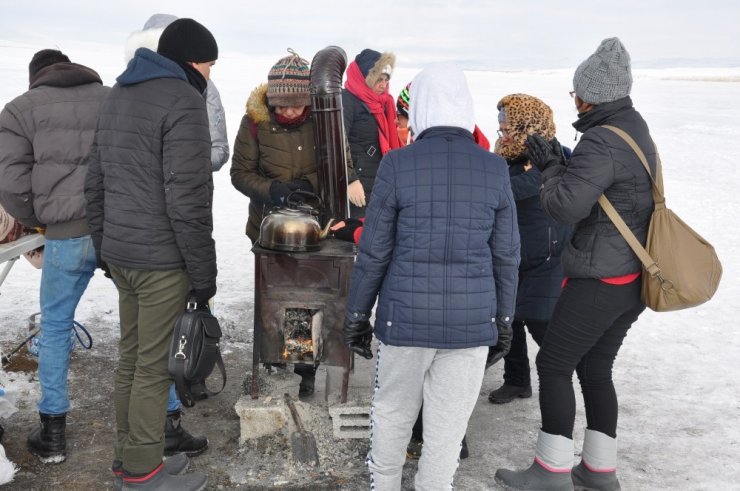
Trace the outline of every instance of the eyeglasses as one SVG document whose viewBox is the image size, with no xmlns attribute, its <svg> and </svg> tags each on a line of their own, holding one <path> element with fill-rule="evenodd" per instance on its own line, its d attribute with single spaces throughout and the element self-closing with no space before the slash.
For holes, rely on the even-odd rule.
<svg viewBox="0 0 740 491">
<path fill-rule="evenodd" d="M 504 130 L 500 129 L 496 131 L 499 138 L 504 138 L 509 136 L 509 134 L 508 130 Z"/>
<path fill-rule="evenodd" d="M 569 94 L 571 98 L 574 98 L 576 95 L 576 91 L 574 90 L 570 91 L 569 90 Z"/>
</svg>

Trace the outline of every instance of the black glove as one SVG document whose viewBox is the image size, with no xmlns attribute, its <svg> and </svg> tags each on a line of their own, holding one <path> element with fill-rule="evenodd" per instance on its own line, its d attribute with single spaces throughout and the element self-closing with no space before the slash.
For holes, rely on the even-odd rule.
<svg viewBox="0 0 740 491">
<path fill-rule="evenodd" d="M 217 289 L 215 283 L 211 286 L 206 288 L 200 289 L 194 289 L 190 292 L 188 297 L 194 299 L 197 304 L 202 305 L 207 305 L 208 301 L 215 296 Z"/>
<path fill-rule="evenodd" d="M 510 324 L 508 324 L 501 320 L 497 319 L 496 324 L 498 332 L 498 337 L 497 344 L 494 346 L 489 348 L 489 351 L 486 363 L 486 369 L 498 362 L 507 355 L 510 349 L 513 336 L 513 330 Z"/>
<path fill-rule="evenodd" d="M 548 167 L 554 165 L 565 165 L 565 160 L 564 155 L 560 144 L 555 137 L 549 142 L 536 133 L 532 135 L 528 135 L 525 144 L 530 162 L 542 172 Z"/>
<path fill-rule="evenodd" d="M 355 231 L 359 228 L 363 227 L 363 223 L 361 220 L 353 218 L 350 218 L 343 220 L 345 224 L 342 228 L 337 229 L 333 232 L 335 237 L 341 240 L 354 243 L 354 239 Z"/>
<path fill-rule="evenodd" d="M 313 192 L 314 190 L 312 185 L 308 179 L 304 178 L 299 178 L 301 179 L 296 179 L 287 183 L 288 188 L 292 191 L 300 190 L 302 191 Z"/>
<path fill-rule="evenodd" d="M 292 191 L 288 185 L 282 182 L 276 180 L 272 182 L 269 191 L 270 199 L 273 205 L 280 206 L 285 205 L 285 201 L 287 197 Z"/>
<path fill-rule="evenodd" d="M 345 318 L 344 327 L 344 343 L 351 351 L 360 355 L 367 359 L 372 359 L 373 355 L 371 350 L 371 346 L 373 331 L 369 321 L 352 321 Z"/>
<path fill-rule="evenodd" d="M 100 255 L 101 254 L 96 254 L 96 268 L 102 269 L 104 272 L 104 276 L 110 279 L 112 279 L 110 268 L 107 262 L 103 261 Z"/>
</svg>

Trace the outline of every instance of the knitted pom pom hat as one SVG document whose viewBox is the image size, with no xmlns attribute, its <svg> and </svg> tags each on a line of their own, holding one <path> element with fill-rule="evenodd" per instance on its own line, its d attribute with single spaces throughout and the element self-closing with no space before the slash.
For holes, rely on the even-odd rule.
<svg viewBox="0 0 740 491">
<path fill-rule="evenodd" d="M 282 58 L 269 70 L 268 77 L 267 99 L 270 106 L 290 106 L 295 107 L 311 105 L 310 92 L 310 74 L 309 63 L 288 47 L 290 55 Z"/>
<path fill-rule="evenodd" d="M 409 82 L 402 90 L 399 95 L 397 99 L 396 105 L 397 109 L 397 113 L 408 118 L 409 116 L 408 109 L 409 111 L 409 89 L 411 84 Z"/>
</svg>

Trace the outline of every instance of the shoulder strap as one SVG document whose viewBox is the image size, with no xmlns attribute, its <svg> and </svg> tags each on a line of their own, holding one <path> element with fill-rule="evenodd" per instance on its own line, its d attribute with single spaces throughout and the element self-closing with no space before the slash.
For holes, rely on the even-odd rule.
<svg viewBox="0 0 740 491">
<path fill-rule="evenodd" d="M 609 125 L 602 125 L 602 127 L 608 129 L 616 134 L 620 137 L 630 146 L 637 156 L 646 170 L 651 180 L 654 200 L 657 204 L 664 202 L 664 191 L 662 173 L 662 165 L 656 146 L 656 174 L 653 178 L 647 159 L 643 152 L 631 136 L 623 130 L 617 127 Z"/>
<path fill-rule="evenodd" d="M 652 276 L 658 275 L 661 271 L 656 262 L 641 244 L 633 233 L 618 213 L 606 196 L 602 194 L 597 201 L 634 252 L 638 257 L 647 271 Z"/>
<path fill-rule="evenodd" d="M 598 200 L 600 205 L 610 219 L 631 248 L 640 260 L 645 268 L 652 277 L 662 273 L 657 263 L 640 243 L 608 199 L 603 193 Z M 631 136 L 621 129 L 610 125 L 602 125 L 602 127 L 610 130 L 622 138 L 632 149 L 637 155 L 647 172 L 651 180 L 653 197 L 656 205 L 664 203 L 661 162 L 656 150 L 656 178 L 654 179 L 645 155 Z"/>
</svg>

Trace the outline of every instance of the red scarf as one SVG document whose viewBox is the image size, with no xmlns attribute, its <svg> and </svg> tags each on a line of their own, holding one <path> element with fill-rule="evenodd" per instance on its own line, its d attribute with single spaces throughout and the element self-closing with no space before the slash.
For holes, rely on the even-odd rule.
<svg viewBox="0 0 740 491">
<path fill-rule="evenodd" d="M 385 93 L 381 94 L 376 94 L 367 84 L 363 75 L 356 62 L 354 60 L 349 66 L 347 70 L 347 80 L 345 83 L 345 89 L 360 99 L 374 116 L 377 122 L 379 135 L 378 139 L 382 156 L 390 150 L 402 147 L 398 136 L 395 124 L 395 118 L 396 114 L 395 102 L 386 89 Z"/>
<path fill-rule="evenodd" d="M 296 118 L 290 119 L 280 115 L 275 114 L 275 118 L 276 122 L 285 128 L 290 129 L 296 128 L 301 125 L 310 117 L 311 113 L 311 106 L 306 106 L 302 114 Z"/>
</svg>

